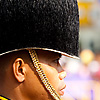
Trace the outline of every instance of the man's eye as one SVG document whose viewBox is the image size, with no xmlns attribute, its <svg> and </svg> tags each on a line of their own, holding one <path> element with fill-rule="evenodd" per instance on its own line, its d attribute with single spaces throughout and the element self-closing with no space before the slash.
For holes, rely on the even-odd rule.
<svg viewBox="0 0 100 100">
<path fill-rule="evenodd" d="M 59 58 L 53 61 L 56 62 L 54 63 L 59 64 Z"/>
</svg>

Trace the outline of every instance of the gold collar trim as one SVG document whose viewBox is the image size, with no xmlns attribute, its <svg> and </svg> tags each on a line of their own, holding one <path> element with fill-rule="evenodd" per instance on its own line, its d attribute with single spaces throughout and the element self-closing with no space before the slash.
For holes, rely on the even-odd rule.
<svg viewBox="0 0 100 100">
<path fill-rule="evenodd" d="M 11 100 L 1 95 L 0 96 L 0 100 Z"/>
</svg>

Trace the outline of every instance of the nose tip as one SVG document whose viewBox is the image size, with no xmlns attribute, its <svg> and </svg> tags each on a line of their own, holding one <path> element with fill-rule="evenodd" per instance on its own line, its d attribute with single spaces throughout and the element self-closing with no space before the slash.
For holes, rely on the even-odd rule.
<svg viewBox="0 0 100 100">
<path fill-rule="evenodd" d="M 60 72 L 59 75 L 59 79 L 61 80 L 65 78 L 67 74 L 64 70 L 63 72 Z"/>
</svg>

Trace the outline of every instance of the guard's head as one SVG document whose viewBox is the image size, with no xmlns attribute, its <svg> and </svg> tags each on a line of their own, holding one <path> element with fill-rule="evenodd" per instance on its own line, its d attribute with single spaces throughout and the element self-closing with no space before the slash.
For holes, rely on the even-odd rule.
<svg viewBox="0 0 100 100">
<path fill-rule="evenodd" d="M 46 68 L 48 69 L 52 65 L 49 64 L 50 58 L 53 58 L 53 55 L 59 55 L 59 54 L 74 58 L 78 58 L 78 41 L 79 23 L 79 19 L 77 1 L 75 0 L 0 0 L 0 44 L 1 42 L 0 49 L 0 55 L 3 56 L 7 54 L 13 53 L 16 52 L 14 51 L 19 52 L 23 50 L 30 52 L 27 54 L 29 55 L 31 59 L 31 63 L 33 64 L 35 70 L 39 77 L 41 81 L 41 82 L 48 92 L 54 98 L 59 98 L 59 94 L 55 86 L 52 84 L 50 85 L 50 89 L 46 87 L 46 83 L 50 84 L 49 83 L 53 83 L 50 81 L 47 80 L 45 83 L 42 79 L 42 77 L 38 72 L 42 70 L 41 68 L 39 70 L 35 68 L 39 68 L 37 66 L 43 67 L 43 66 L 48 66 Z M 44 61 L 41 61 L 35 64 L 34 60 L 36 60 L 33 55 L 37 54 L 39 59 L 45 59 Z M 48 79 L 50 80 L 48 75 L 48 71 L 43 68 L 44 72 L 43 71 L 42 76 L 44 73 L 45 72 Z M 16 62 L 17 57 L 12 63 Z M 34 53 L 34 50 L 36 50 L 36 53 Z M 42 58 L 39 56 L 41 54 Z M 33 72 L 32 70 L 29 74 Z M 55 88 L 57 92 L 56 94 L 55 90 Z M 47 61 L 45 58 L 48 58 Z M 55 69 L 56 71 L 56 68 L 52 68 Z M 59 73 L 58 69 L 57 72 Z M 51 75 L 54 73 L 49 74 Z M 31 78 L 28 79 L 32 79 L 32 76 Z M 15 56 L 17 56 L 16 53 Z M 24 60 L 21 61 L 24 62 Z M 11 66 L 15 65 L 14 63 L 13 65 Z M 22 54 L 24 53 L 19 53 Z M 44 75 L 43 78 L 45 77 Z"/>
<path fill-rule="evenodd" d="M 61 99 L 60 98 L 60 96 L 63 95 L 63 90 L 66 86 L 63 79 L 65 78 L 66 74 L 66 73 L 62 68 L 59 63 L 59 60 L 61 56 L 60 54 L 49 51 L 39 50 L 35 50 L 32 55 L 33 57 L 34 55 L 34 59 L 35 60 L 31 59 L 29 52 L 26 50 L 22 50 L 14 52 L 13 52 L 0 56 L 0 85 L 2 85 L 2 87 L 0 87 L 0 94 L 1 94 L 10 98 L 11 99 L 16 99 L 13 97 L 15 97 L 20 94 L 20 98 L 26 100 L 26 98 L 30 99 L 41 100 L 39 99 L 47 100 L 51 100 L 57 98 Z M 51 93 L 55 93 L 56 95 L 52 96 L 51 97 Z M 47 87 L 43 86 L 46 84 Z M 52 91 L 55 90 L 56 92 Z M 37 58 L 38 55 L 38 60 Z M 50 87 L 53 86 L 52 88 Z M 56 94 L 57 92 L 58 94 Z"/>
</svg>

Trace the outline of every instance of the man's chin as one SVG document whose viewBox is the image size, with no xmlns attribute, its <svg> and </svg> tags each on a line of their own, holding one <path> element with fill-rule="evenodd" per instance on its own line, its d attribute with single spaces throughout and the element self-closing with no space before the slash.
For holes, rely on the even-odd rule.
<svg viewBox="0 0 100 100">
<path fill-rule="evenodd" d="M 61 96 L 65 95 L 64 94 L 64 90 L 61 90 L 57 93 Z"/>
</svg>

